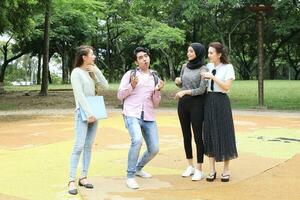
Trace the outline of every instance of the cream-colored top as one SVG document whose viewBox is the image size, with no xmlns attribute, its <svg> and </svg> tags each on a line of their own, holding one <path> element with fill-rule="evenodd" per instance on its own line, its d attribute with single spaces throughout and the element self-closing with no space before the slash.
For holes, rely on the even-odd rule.
<svg viewBox="0 0 300 200">
<path fill-rule="evenodd" d="M 88 71 L 79 68 L 79 67 L 75 67 L 77 68 L 74 68 L 71 74 L 71 82 L 75 99 L 76 106 L 76 110 L 79 109 L 79 105 L 80 105 L 88 117 L 92 117 L 92 111 L 86 99 L 87 96 L 95 96 L 95 85 L 94 81 L 90 76 Z M 96 67 L 95 69 L 95 73 L 97 81 L 97 83 L 100 87 L 104 89 L 108 89 L 108 82 L 105 78 L 101 71 Z"/>
</svg>

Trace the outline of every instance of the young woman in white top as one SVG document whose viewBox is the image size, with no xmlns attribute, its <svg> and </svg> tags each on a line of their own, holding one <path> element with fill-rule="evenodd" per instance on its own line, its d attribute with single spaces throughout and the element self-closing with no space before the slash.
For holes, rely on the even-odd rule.
<svg viewBox="0 0 300 200">
<path fill-rule="evenodd" d="M 68 183 L 69 190 L 68 192 L 73 195 L 76 195 L 78 192 L 75 185 L 76 174 L 77 168 L 81 153 L 82 153 L 82 168 L 81 175 L 77 184 L 86 188 L 92 189 L 93 185 L 87 180 L 88 169 L 90 164 L 92 144 L 93 144 L 96 133 L 97 127 L 97 119 L 93 116 L 91 108 L 88 103 L 86 97 L 89 96 L 95 96 L 95 88 L 100 88 L 108 89 L 108 83 L 102 73 L 94 64 L 95 56 L 92 47 L 88 46 L 81 46 L 76 49 L 75 63 L 75 67 L 71 74 L 71 82 L 75 99 L 76 106 L 75 115 L 75 132 L 76 138 L 71 157 L 70 165 L 69 184 Z M 87 121 L 83 121 L 79 109 L 80 106 L 85 113 L 87 117 Z"/>
<path fill-rule="evenodd" d="M 210 169 L 210 173 L 206 178 L 207 181 L 214 181 L 216 177 L 215 162 L 224 162 L 224 168 L 221 177 L 221 182 L 228 182 L 230 178 L 229 163 L 230 160 L 238 157 L 237 149 L 236 148 L 235 133 L 230 102 L 230 101 L 227 95 L 235 78 L 233 66 L 229 63 L 225 49 L 221 43 L 217 42 L 213 42 L 209 44 L 208 55 L 210 62 L 207 66 L 210 71 L 201 74 L 209 80 L 208 87 L 208 92 L 204 108 L 205 111 L 204 116 L 204 148 L 205 154 L 209 157 Z"/>
</svg>

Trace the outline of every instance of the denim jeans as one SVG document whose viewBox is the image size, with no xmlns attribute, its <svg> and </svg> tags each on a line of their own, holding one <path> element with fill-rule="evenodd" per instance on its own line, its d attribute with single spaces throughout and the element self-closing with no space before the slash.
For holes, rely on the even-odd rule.
<svg viewBox="0 0 300 200">
<path fill-rule="evenodd" d="M 79 110 L 77 110 L 75 114 L 75 130 L 76 138 L 72 153 L 71 155 L 70 166 L 69 181 L 74 181 L 76 178 L 77 167 L 79 162 L 80 156 L 83 150 L 81 178 L 82 177 L 86 177 L 87 175 L 90 162 L 91 158 L 91 153 L 92 145 L 94 141 L 96 135 L 97 125 L 97 121 L 93 123 L 87 123 L 87 121 L 82 121 L 81 115 Z"/>
<path fill-rule="evenodd" d="M 135 172 L 140 170 L 157 154 L 159 150 L 159 146 L 157 126 L 155 121 L 144 121 L 143 119 L 139 119 L 134 117 L 124 116 L 124 120 L 126 128 L 128 129 L 131 140 L 131 145 L 128 154 L 128 159 L 127 178 L 134 178 Z M 147 149 L 144 153 L 142 157 L 139 158 L 140 151 L 142 144 L 142 136 L 146 143 Z"/>
</svg>

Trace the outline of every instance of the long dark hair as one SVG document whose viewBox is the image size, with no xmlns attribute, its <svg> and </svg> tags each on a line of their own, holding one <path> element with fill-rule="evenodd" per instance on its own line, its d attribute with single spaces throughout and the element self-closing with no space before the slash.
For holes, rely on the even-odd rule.
<svg viewBox="0 0 300 200">
<path fill-rule="evenodd" d="M 227 51 L 225 47 L 219 42 L 211 42 L 209 45 L 209 47 L 211 47 L 215 49 L 218 54 L 222 54 L 221 55 L 220 59 L 221 63 L 225 64 L 229 64 L 229 60 L 227 55 Z"/>
<path fill-rule="evenodd" d="M 77 46 L 76 51 L 74 64 L 74 68 L 76 67 L 80 67 L 83 63 L 83 56 L 87 56 L 91 50 L 92 50 L 94 49 L 90 46 L 86 45 L 82 45 L 78 47 Z"/>
</svg>

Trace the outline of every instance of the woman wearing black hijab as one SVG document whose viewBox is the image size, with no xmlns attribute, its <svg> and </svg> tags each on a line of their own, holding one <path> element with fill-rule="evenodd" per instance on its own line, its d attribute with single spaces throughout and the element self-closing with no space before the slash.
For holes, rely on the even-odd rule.
<svg viewBox="0 0 300 200">
<path fill-rule="evenodd" d="M 200 76 L 200 73 L 209 71 L 208 69 L 204 64 L 205 52 L 205 48 L 202 44 L 198 43 L 192 43 L 188 48 L 187 55 L 188 59 L 188 63 L 183 65 L 181 70 L 180 77 L 177 77 L 175 80 L 176 85 L 182 89 L 176 94 L 176 98 L 179 99 L 178 106 L 178 115 L 180 122 L 183 136 L 186 158 L 188 162 L 188 166 L 181 176 L 188 177 L 193 175 L 192 180 L 196 181 L 200 180 L 205 177 L 202 171 L 202 167 L 204 152 L 204 148 L 202 136 L 202 127 L 204 116 L 204 104 L 207 85 L 207 80 L 206 80 Z M 192 143 L 192 135 L 191 126 L 194 134 L 194 138 L 196 145 L 197 159 L 197 163 L 194 168 L 193 162 Z"/>
</svg>

